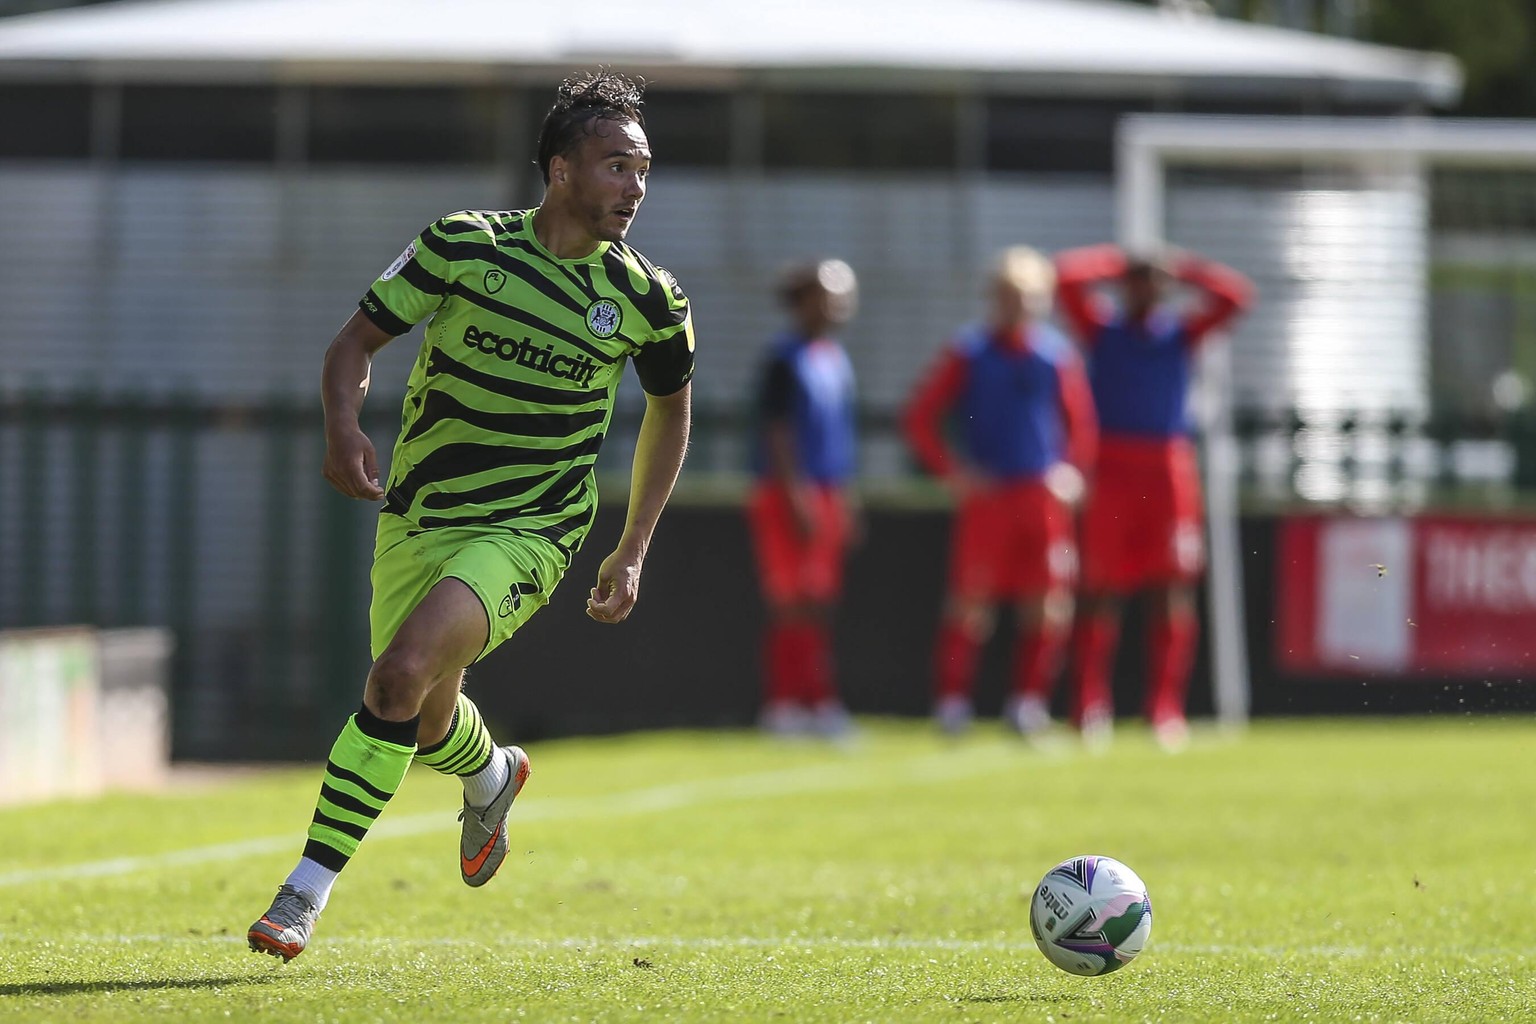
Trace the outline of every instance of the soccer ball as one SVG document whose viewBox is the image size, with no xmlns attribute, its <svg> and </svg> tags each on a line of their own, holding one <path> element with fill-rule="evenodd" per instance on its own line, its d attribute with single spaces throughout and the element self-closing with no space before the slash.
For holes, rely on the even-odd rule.
<svg viewBox="0 0 1536 1024">
<path fill-rule="evenodd" d="M 1152 910 L 1146 886 L 1136 874 L 1119 861 L 1103 856 L 1078 856 L 1062 862 L 1047 872 L 1033 893 L 1030 909 L 1030 929 L 1039 948 L 1054 965 L 1072 974 L 1090 976 L 1110 973 L 1130 962 L 1143 950 L 1151 934 Z"/>
</svg>

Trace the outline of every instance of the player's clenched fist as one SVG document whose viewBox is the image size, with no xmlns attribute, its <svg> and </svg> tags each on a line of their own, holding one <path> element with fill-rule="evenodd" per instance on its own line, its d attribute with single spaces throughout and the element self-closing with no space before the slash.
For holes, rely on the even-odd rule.
<svg viewBox="0 0 1536 1024">
<path fill-rule="evenodd" d="M 376 452 L 370 440 L 359 428 L 327 432 L 326 454 L 322 473 L 326 480 L 344 495 L 364 500 L 383 500 L 384 492 L 380 485 Z"/>
<path fill-rule="evenodd" d="M 600 568 L 597 585 L 590 592 L 587 604 L 587 615 L 597 621 L 607 623 L 621 623 L 630 613 L 638 597 L 641 566 L 639 559 L 620 550 L 607 557 Z"/>
</svg>

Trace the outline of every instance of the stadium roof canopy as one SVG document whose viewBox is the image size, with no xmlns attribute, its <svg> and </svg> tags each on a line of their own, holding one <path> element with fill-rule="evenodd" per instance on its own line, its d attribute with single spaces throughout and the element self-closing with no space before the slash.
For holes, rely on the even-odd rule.
<svg viewBox="0 0 1536 1024">
<path fill-rule="evenodd" d="M 131 0 L 0 20 L 0 74 L 114 80 L 415 82 L 544 80 L 598 62 L 649 75 L 657 86 L 726 87 L 747 82 L 783 87 L 954 89 L 1058 95 L 1189 93 L 1326 98 L 1337 102 L 1448 105 L 1458 99 L 1462 77 L 1454 58 L 1104 0 L 601 0 L 538 4 L 492 0 Z"/>
</svg>

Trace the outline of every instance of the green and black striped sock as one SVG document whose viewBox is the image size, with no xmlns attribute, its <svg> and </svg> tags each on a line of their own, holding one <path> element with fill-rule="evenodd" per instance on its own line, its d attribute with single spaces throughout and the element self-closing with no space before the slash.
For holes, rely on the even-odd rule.
<svg viewBox="0 0 1536 1024">
<path fill-rule="evenodd" d="M 416 761 L 440 773 L 462 777 L 478 774 L 489 765 L 495 753 L 496 746 L 476 705 L 462 691 L 458 696 L 452 722 L 446 736 L 438 743 L 418 749 L 415 756 Z"/>
<path fill-rule="evenodd" d="M 355 853 L 360 842 L 399 787 L 416 752 L 415 739 L 420 716 L 404 723 L 382 720 L 363 707 L 348 720 L 332 748 L 303 855 L 331 871 L 340 871 Z"/>
</svg>

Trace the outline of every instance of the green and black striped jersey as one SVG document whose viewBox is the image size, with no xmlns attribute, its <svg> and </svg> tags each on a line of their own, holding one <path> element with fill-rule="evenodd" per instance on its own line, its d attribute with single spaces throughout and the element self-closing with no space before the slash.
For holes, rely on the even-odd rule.
<svg viewBox="0 0 1536 1024">
<path fill-rule="evenodd" d="M 378 279 L 359 304 L 378 327 L 397 336 L 430 316 L 404 401 L 402 429 L 391 460 L 385 511 L 404 516 L 422 528 L 492 523 L 543 535 L 574 553 L 589 529 L 598 501 L 593 469 L 609 421 L 626 358 L 633 359 L 642 385 L 652 395 L 667 395 L 681 389 L 692 375 L 694 341 L 688 301 L 672 276 L 623 243 L 602 243 L 584 259 L 558 260 L 539 243 L 532 229 L 536 211 L 458 212 L 431 224 Z"/>
</svg>

